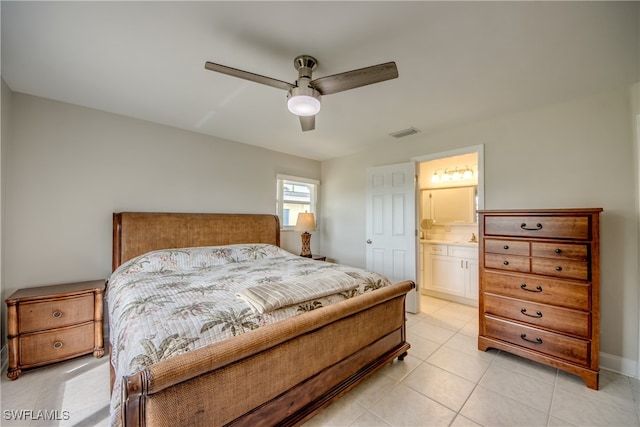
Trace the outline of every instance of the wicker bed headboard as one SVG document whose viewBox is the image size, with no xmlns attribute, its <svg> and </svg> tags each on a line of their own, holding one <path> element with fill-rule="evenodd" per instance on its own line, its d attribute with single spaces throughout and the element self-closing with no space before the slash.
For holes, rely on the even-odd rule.
<svg viewBox="0 0 640 427">
<path fill-rule="evenodd" d="M 153 250 L 185 247 L 210 246 L 243 243 L 266 243 L 280 246 L 280 224 L 277 216 L 264 214 L 227 214 L 122 212 L 113 214 L 113 251 L 112 266 L 113 270 L 129 259 Z"/>
</svg>

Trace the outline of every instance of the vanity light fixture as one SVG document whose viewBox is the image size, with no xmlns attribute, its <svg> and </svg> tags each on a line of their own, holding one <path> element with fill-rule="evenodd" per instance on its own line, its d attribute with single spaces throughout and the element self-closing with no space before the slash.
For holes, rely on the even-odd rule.
<svg viewBox="0 0 640 427">
<path fill-rule="evenodd" d="M 431 178 L 431 182 L 435 183 L 453 181 L 457 181 L 465 179 L 469 179 L 473 178 L 474 174 L 472 169 L 466 165 L 463 167 L 459 167 L 457 166 L 454 168 L 437 169 L 433 174 Z"/>
</svg>

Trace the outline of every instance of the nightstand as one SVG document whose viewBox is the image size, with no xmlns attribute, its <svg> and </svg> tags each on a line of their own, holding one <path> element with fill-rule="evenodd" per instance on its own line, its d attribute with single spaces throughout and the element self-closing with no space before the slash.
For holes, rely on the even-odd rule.
<svg viewBox="0 0 640 427">
<path fill-rule="evenodd" d="M 103 294 L 105 287 L 105 280 L 91 281 L 20 289 L 6 299 L 8 324 L 8 346 L 9 356 L 7 377 L 12 380 L 18 379 L 23 370 L 45 365 L 90 353 L 99 358 L 104 355 L 103 328 Z"/>
</svg>

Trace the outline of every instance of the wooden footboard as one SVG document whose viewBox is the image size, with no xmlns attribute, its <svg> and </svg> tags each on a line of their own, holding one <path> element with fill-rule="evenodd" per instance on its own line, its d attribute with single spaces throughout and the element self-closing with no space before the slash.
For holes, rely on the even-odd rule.
<svg viewBox="0 0 640 427">
<path fill-rule="evenodd" d="M 248 425 L 254 426 L 295 425 L 303 422 L 396 357 L 403 358 L 409 348 L 406 338 L 405 313 L 405 295 L 416 285 L 412 282 L 403 282 L 260 328 L 242 335 L 162 361 L 132 376 L 124 378 L 122 413 L 123 424 L 127 426 L 164 426 L 187 425 L 199 426 Z"/>
</svg>

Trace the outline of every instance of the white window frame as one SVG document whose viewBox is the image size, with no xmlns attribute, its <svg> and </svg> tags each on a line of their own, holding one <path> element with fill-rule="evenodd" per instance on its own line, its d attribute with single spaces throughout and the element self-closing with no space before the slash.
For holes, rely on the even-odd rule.
<svg viewBox="0 0 640 427">
<path fill-rule="evenodd" d="M 311 184 L 310 190 L 310 207 L 309 212 L 315 214 L 316 224 L 318 220 L 317 209 L 318 204 L 317 201 L 318 188 L 320 184 L 320 181 L 316 179 L 281 174 L 277 174 L 277 189 L 276 212 L 280 220 L 281 230 L 285 231 L 294 229 L 293 225 L 288 226 L 284 224 L 283 218 L 284 216 L 283 208 L 284 194 L 284 185 L 285 181 L 295 184 Z"/>
</svg>

